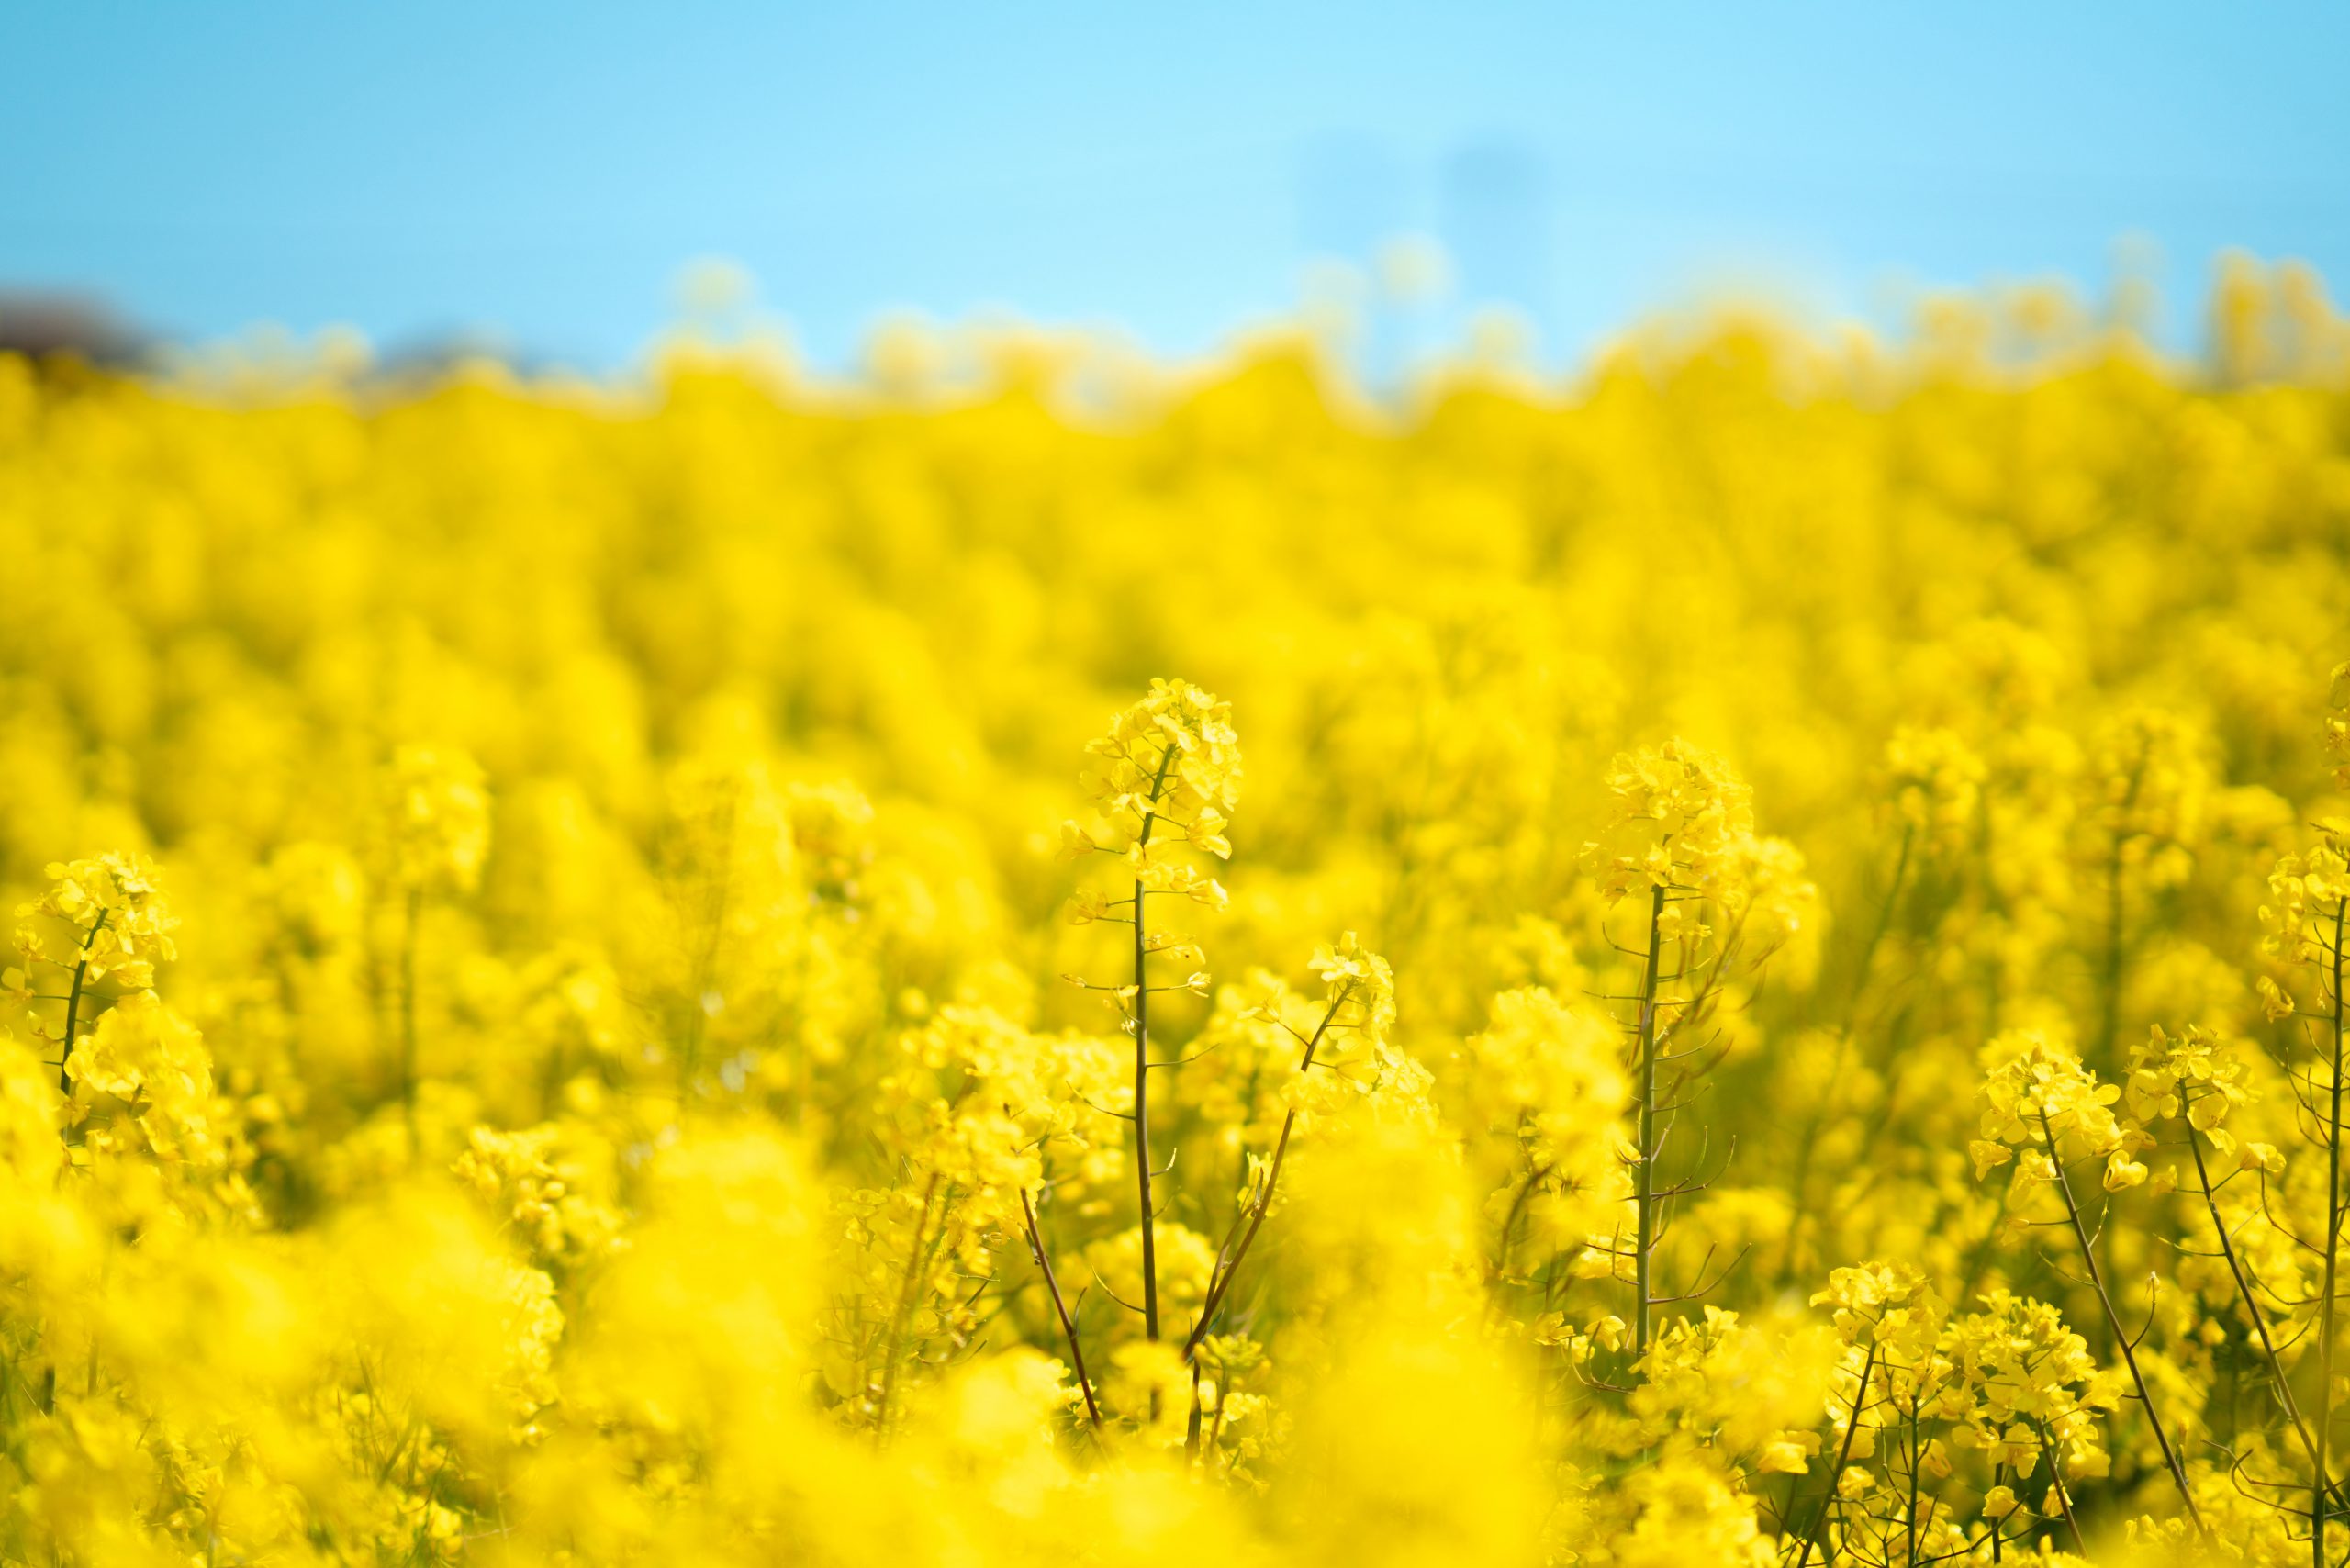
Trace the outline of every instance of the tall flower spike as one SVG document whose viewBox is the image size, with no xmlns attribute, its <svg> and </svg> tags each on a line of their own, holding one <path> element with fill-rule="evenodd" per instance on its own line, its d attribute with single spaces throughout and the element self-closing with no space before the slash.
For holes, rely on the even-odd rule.
<svg viewBox="0 0 2350 1568">
<path fill-rule="evenodd" d="M 2200 1514 L 2184 1463 L 2162 1420 L 2132 1338 L 2123 1327 L 2066 1168 L 2076 1160 L 2101 1157 L 2106 1162 L 2103 1185 L 2112 1193 L 2145 1182 L 2149 1172 L 2133 1156 L 2153 1140 L 2142 1128 L 2123 1126 L 2111 1109 L 2123 1093 L 2119 1086 L 2101 1083 L 2072 1050 L 2034 1032 L 2011 1035 L 1993 1043 L 1993 1055 L 2005 1055 L 1984 1082 L 1983 1139 L 1970 1145 L 1979 1175 L 2023 1152 L 2010 1188 L 2011 1200 L 2043 1187 L 2053 1192 L 2079 1249 L 2081 1261 L 2186 1512 L 2200 1527 Z"/>
<path fill-rule="evenodd" d="M 1095 761 L 1080 776 L 1080 784 L 1098 804 L 1099 819 L 1092 826 L 1066 823 L 1062 834 L 1065 850 L 1077 857 L 1097 852 L 1122 855 L 1147 891 L 1176 893 L 1219 909 L 1226 897 L 1219 883 L 1177 857 L 1181 847 L 1226 859 L 1232 849 L 1225 833 L 1237 801 L 1243 768 L 1228 704 L 1181 680 L 1154 679 L 1149 695 L 1114 717 L 1109 733 L 1086 748 Z"/>
<path fill-rule="evenodd" d="M 395 754 L 386 783 L 396 878 L 402 888 L 415 891 L 470 892 L 478 883 L 489 843 L 488 799 L 478 765 L 461 749 L 406 745 Z"/>
<path fill-rule="evenodd" d="M 1348 931 L 1336 944 L 1317 949 L 1308 966 L 1327 989 L 1332 1009 L 1330 1027 L 1382 1035 L 1393 1024 L 1396 1014 L 1393 978 L 1386 959 L 1362 946 L 1355 933 Z"/>
<path fill-rule="evenodd" d="M 1721 758 L 1676 737 L 1661 746 L 1618 755 L 1606 779 L 1614 802 L 1599 839 L 1584 846 L 1583 857 L 1610 912 L 1630 905 L 1646 928 L 1639 946 L 1624 945 L 1642 960 L 1638 991 L 1623 998 L 1634 1007 L 1624 1025 L 1632 1044 L 1637 1131 L 1626 1160 L 1632 1172 L 1633 1353 L 1647 1354 L 1658 1305 L 1652 1272 L 1665 1204 L 1673 1194 L 1657 1186 L 1660 1159 L 1679 1092 L 1699 1067 L 1674 1067 L 1676 1035 L 1719 1000 L 1733 949 L 1751 933 L 1766 953 L 1802 928 L 1816 900 L 1794 848 L 1755 837 L 1751 790 Z M 1727 931 L 1718 942 L 1708 918 L 1721 922 Z"/>
<path fill-rule="evenodd" d="M 1985 1079 L 1981 1139 L 1970 1146 L 1979 1176 L 2009 1160 L 2017 1149 L 2038 1150 L 2067 1163 L 2094 1157 L 2108 1160 L 2106 1184 L 2110 1191 L 2144 1180 L 2144 1170 L 2130 1159 L 2133 1145 L 2111 1108 L 2122 1095 L 2120 1086 L 2102 1084 L 2070 1048 L 2034 1032 L 2017 1032 L 1994 1043 L 1993 1054 L 2005 1057 Z M 2029 1183 L 2054 1182 L 2055 1176 L 2044 1159 L 2023 1165 L 2018 1180 Z"/>
<path fill-rule="evenodd" d="M 152 985 L 154 963 L 174 959 L 177 951 L 169 934 L 180 924 L 162 891 L 159 868 L 138 852 L 116 852 L 46 867 L 45 874 L 52 885 L 41 898 L 19 906 L 17 945 L 22 956 L 70 970 L 81 966 L 91 981 L 113 975 L 133 989 Z"/>
<path fill-rule="evenodd" d="M 1116 901 L 1080 894 L 1070 907 L 1071 920 L 1129 923 L 1133 931 L 1131 980 L 1108 988 L 1123 1007 L 1134 1043 L 1133 1117 L 1146 1337 L 1155 1342 L 1160 1334 L 1148 1103 L 1148 1004 L 1154 990 L 1179 989 L 1204 994 L 1210 980 L 1203 969 L 1194 969 L 1176 987 L 1153 986 L 1149 966 L 1153 954 L 1203 961 L 1195 943 L 1149 929 L 1147 900 L 1152 893 L 1174 894 L 1220 910 L 1226 901 L 1224 887 L 1180 856 L 1185 848 L 1225 858 L 1231 850 L 1224 831 L 1237 799 L 1242 762 L 1228 705 L 1181 680 L 1154 679 L 1147 696 L 1114 717 L 1108 734 L 1087 747 L 1095 761 L 1081 776 L 1081 784 L 1098 803 L 1100 820 L 1092 829 L 1069 823 L 1063 829 L 1064 848 L 1075 857 L 1106 852 L 1124 856 L 1130 879 L 1128 897 Z"/>
<path fill-rule="evenodd" d="M 59 1046 L 59 1092 L 72 1094 L 70 1064 L 84 1022 L 96 1007 L 86 987 L 109 977 L 131 991 L 151 987 L 155 964 L 177 957 L 170 933 L 180 924 L 162 893 L 158 868 L 141 854 L 128 852 L 108 854 L 45 868 L 51 885 L 42 897 L 20 906 L 14 943 L 24 964 L 0 976 L 0 988 L 29 1005 L 37 996 L 32 970 L 44 963 L 66 976 L 62 1025 L 52 1035 L 36 1012 L 29 1021 L 34 1034 Z"/>
<path fill-rule="evenodd" d="M 1918 1439 L 1918 1422 L 1948 1390 L 1952 1368 L 1937 1350 L 1946 1309 L 1919 1270 L 1908 1263 L 1875 1261 L 1832 1271 L 1827 1288 L 1810 1296 L 1812 1305 L 1831 1305 L 1833 1329 L 1844 1347 L 1833 1382 L 1827 1412 L 1836 1429 L 1831 1471 L 1796 1562 L 1807 1564 L 1832 1515 L 1842 1505 L 1866 1502 L 1870 1485 L 1866 1472 L 1852 1469 L 1853 1462 L 1878 1454 L 1883 1433 L 1889 1482 L 1892 1462 L 1905 1463 L 1912 1484 L 1933 1462 Z M 1916 1513 L 1894 1496 L 1889 1499 L 1915 1538 Z"/>
<path fill-rule="evenodd" d="M 1334 945 L 1317 949 L 1309 965 L 1327 989 L 1321 1020 L 1309 1034 L 1292 1029 L 1303 1048 L 1288 1103 L 1270 1161 L 1248 1155 L 1248 1178 L 1226 1238 L 1216 1251 L 1204 1300 L 1184 1349 L 1188 1360 L 1215 1327 L 1218 1314 L 1273 1202 L 1292 1135 L 1297 1131 L 1302 1109 L 1330 1103 L 1311 1071 L 1345 1049 L 1346 1043 L 1376 1045 L 1396 1016 L 1393 975 L 1386 959 L 1362 946 L 1354 933 L 1348 931 Z M 1322 1074 L 1323 1082 L 1338 1081 L 1336 1074 Z"/>
<path fill-rule="evenodd" d="M 1723 896 L 1740 864 L 1743 847 L 1753 835 L 1751 790 L 1721 757 L 1676 737 L 1660 746 L 1617 756 L 1606 781 L 1614 800 L 1606 828 L 1584 851 L 1601 891 L 1611 902 L 1661 890 L 1672 895 Z M 1668 910 L 1668 940 L 1678 935 L 1678 917 Z"/>
</svg>

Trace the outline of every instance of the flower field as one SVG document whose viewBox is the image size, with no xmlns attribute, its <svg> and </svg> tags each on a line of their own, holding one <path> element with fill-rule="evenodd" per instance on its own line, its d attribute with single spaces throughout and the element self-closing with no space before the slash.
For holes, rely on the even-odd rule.
<svg viewBox="0 0 2350 1568">
<path fill-rule="evenodd" d="M 1899 347 L 1730 318 L 1636 333 L 1570 386 L 1472 357 L 1389 409 L 1358 399 L 1303 334 L 1181 374 L 1036 331 L 896 342 L 856 386 L 819 383 L 754 350 L 679 340 L 640 384 L 524 377 L 486 366 L 410 382 L 284 363 L 134 377 L 0 358 L 0 877 L 15 935 L 0 1011 L 0 1560 L 34 1563 L 1594 1564 L 1628 1568 L 2068 1561 L 2333 1565 L 2350 1557 L 2344 958 L 2350 866 L 2350 331 L 2305 273 L 2236 263 L 2216 291 L 2209 354 L 2182 363 L 2044 292 L 1943 304 Z"/>
</svg>

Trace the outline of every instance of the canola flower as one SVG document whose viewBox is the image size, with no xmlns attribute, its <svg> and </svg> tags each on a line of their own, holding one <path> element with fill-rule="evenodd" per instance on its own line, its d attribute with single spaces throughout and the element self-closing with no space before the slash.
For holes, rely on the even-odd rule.
<svg viewBox="0 0 2350 1568">
<path fill-rule="evenodd" d="M 0 360 L 0 879 L 13 913 L 0 1028 L 0 1561 L 44 1563 L 1524 1563 L 1617 1568 L 2022 1562 L 2339 1564 L 2350 1551 L 2343 1153 L 2350 782 L 2350 330 L 2304 273 L 2236 263 L 2221 280 L 2208 364 L 2177 364 L 2047 294 L 1941 304 L 1902 348 L 1732 319 L 1639 333 L 1564 389 L 1494 358 L 1448 366 L 1402 411 L 1358 407 L 1313 339 L 1269 338 L 1214 371 L 1176 376 L 1048 333 L 892 334 L 858 386 L 821 385 L 761 348 L 681 338 L 641 386 L 520 379 L 489 366 L 409 385 L 289 362 L 134 378 Z"/>
</svg>

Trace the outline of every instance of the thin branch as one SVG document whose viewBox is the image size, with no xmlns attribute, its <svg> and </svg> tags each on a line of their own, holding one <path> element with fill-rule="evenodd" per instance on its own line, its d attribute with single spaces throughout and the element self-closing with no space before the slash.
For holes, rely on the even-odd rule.
<svg viewBox="0 0 2350 1568">
<path fill-rule="evenodd" d="M 1092 1428 L 1099 1433 L 1102 1426 L 1102 1419 L 1088 1373 L 1075 1322 L 1064 1301 L 1041 1236 L 1039 1225 L 1026 1190 L 1020 1194 L 1031 1252 L 1039 1266 L 1053 1305 L 1064 1331 Z"/>
</svg>

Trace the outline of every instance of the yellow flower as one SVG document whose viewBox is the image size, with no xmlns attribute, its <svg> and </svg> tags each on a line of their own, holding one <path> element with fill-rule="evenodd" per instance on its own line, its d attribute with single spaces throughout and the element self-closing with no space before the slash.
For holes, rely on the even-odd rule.
<svg viewBox="0 0 2350 1568">
<path fill-rule="evenodd" d="M 155 963 L 177 958 L 172 933 L 181 924 L 162 890 L 160 871 L 147 857 L 135 852 L 114 852 L 68 863 L 50 864 L 43 873 L 51 884 L 42 897 L 19 907 L 17 946 L 23 954 L 94 981 L 111 975 L 133 988 L 152 984 Z"/>
<path fill-rule="evenodd" d="M 416 891 L 470 892 L 479 881 L 489 844 L 488 798 L 478 766 L 462 751 L 429 745 L 403 745 L 394 756 L 386 781 L 391 829 L 394 879 L 400 887 Z"/>
</svg>

